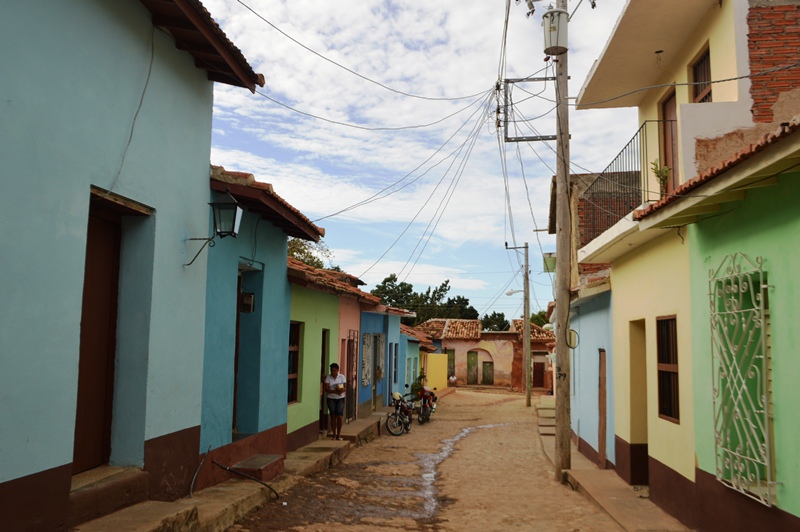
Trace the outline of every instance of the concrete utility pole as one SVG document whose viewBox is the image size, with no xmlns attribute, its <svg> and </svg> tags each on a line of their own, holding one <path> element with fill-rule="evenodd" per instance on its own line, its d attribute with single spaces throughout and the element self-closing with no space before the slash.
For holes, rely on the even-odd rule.
<svg viewBox="0 0 800 532">
<path fill-rule="evenodd" d="M 524 284 L 523 295 L 523 342 L 524 374 L 526 394 L 526 406 L 531 407 L 531 361 L 530 338 L 530 297 L 529 274 L 529 247 L 526 241 L 523 246 L 524 252 L 524 267 L 523 280 Z M 506 295 L 512 295 L 520 292 L 520 290 L 509 290 Z M 506 243 L 506 249 L 520 249 L 520 247 L 509 247 Z"/>
<path fill-rule="evenodd" d="M 554 57 L 556 65 L 557 139 L 556 212 L 557 253 L 556 274 L 556 378 L 558 382 L 556 387 L 555 452 L 555 480 L 563 481 L 563 471 L 571 468 L 570 429 L 570 365 L 568 340 L 569 334 L 568 322 L 570 306 L 571 259 L 572 248 L 569 187 L 569 156 L 568 83 L 568 51 Z M 558 0 L 557 10 L 568 11 L 568 0 Z"/>
<path fill-rule="evenodd" d="M 524 310 L 523 333 L 523 349 L 525 369 L 524 373 L 526 383 L 525 387 L 526 391 L 526 406 L 531 407 L 531 351 L 530 328 L 530 297 L 529 274 L 529 247 L 527 242 L 524 243 L 524 273 L 523 277 L 524 287 L 524 300 L 523 304 Z"/>
</svg>

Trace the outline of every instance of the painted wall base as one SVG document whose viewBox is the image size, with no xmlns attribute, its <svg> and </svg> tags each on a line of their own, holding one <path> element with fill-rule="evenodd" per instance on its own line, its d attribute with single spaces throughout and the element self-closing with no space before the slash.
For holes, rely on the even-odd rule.
<svg viewBox="0 0 800 532">
<path fill-rule="evenodd" d="M 211 450 L 205 458 L 195 481 L 194 491 L 215 485 L 231 478 L 230 474 L 221 468 L 213 464 L 214 461 L 225 466 L 230 467 L 256 454 L 273 454 L 285 456 L 287 451 L 286 423 L 260 433 L 242 438 L 230 444 Z M 199 460 L 203 460 L 204 455 L 200 455 Z"/>
<path fill-rule="evenodd" d="M 2 528 L 6 530 L 57 530 L 64 529 L 68 511 L 68 503 L 71 481 L 72 463 L 9 481 L 0 484 L 0 516 L 2 516 Z"/>
<path fill-rule="evenodd" d="M 294 451 L 306 445 L 319 440 L 319 421 L 315 419 L 315 421 L 288 434 L 286 440 L 286 448 L 287 452 Z"/>
<path fill-rule="evenodd" d="M 770 508 L 740 493 L 728 488 L 717 480 L 714 475 L 699 469 L 695 469 L 695 482 L 691 481 L 653 458 L 649 458 L 650 476 L 650 499 L 665 511 L 690 528 L 711 532 L 748 532 L 756 530 L 800 530 L 800 518 L 775 507 Z"/>
<path fill-rule="evenodd" d="M 630 485 L 647 485 L 649 476 L 648 471 L 648 444 L 630 444 L 615 434 L 615 469 L 618 475 Z"/>
</svg>

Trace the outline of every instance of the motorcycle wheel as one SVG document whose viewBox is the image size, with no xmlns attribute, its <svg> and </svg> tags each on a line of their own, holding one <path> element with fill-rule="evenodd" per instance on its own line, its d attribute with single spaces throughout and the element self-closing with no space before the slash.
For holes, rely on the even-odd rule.
<svg viewBox="0 0 800 532">
<path fill-rule="evenodd" d="M 424 424 L 425 422 L 429 421 L 431 410 L 430 412 L 430 407 L 426 406 L 422 406 L 420 409 L 419 415 L 418 419 L 420 424 Z"/>
<path fill-rule="evenodd" d="M 387 417 L 385 425 L 387 430 L 391 435 L 398 436 L 404 432 L 405 428 L 404 424 L 400 417 L 397 413 L 390 413 Z"/>
</svg>

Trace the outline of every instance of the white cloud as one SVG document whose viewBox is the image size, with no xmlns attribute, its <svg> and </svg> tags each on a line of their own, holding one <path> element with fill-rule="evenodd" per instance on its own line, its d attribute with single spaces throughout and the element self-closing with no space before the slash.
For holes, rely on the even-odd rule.
<svg viewBox="0 0 800 532">
<path fill-rule="evenodd" d="M 468 121 L 474 107 L 432 127 L 398 131 L 362 131 L 304 116 L 242 89 L 216 85 L 213 162 L 230 169 L 251 172 L 312 219 L 328 215 L 370 197 L 413 170 L 435 152 L 466 121 L 466 125 L 431 161 L 404 181 L 417 180 L 384 199 L 318 222 L 328 230 L 326 240 L 334 251 L 336 263 L 358 276 L 386 252 L 386 257 L 363 279 L 372 285 L 417 259 L 408 280 L 419 290 L 451 279 L 451 293 L 489 301 L 520 264 L 504 250 L 504 242 L 530 242 L 532 268 L 539 270 L 538 249 L 554 249 L 554 237 L 532 230 L 547 227 L 552 170 L 555 166 L 554 143 L 503 144 L 509 177 L 506 185 L 495 129 L 495 100 Z M 364 76 L 403 92 L 436 97 L 474 94 L 492 88 L 497 79 L 505 8 L 504 0 L 461 2 L 450 1 L 390 0 L 384 2 L 297 0 L 242 0 L 263 17 L 310 48 Z M 286 38 L 235 0 L 203 0 L 204 5 L 267 83 L 263 93 L 301 111 L 334 120 L 371 127 L 396 127 L 431 123 L 466 106 L 470 100 L 432 101 L 398 95 L 336 67 Z M 635 111 L 574 111 L 570 111 L 573 172 L 602 171 L 636 131 Z M 570 94 L 576 95 L 615 22 L 624 0 L 604 0 L 594 11 L 584 1 L 570 23 Z M 525 19 L 526 7 L 511 4 L 506 54 L 506 76 L 523 77 L 543 69 L 541 15 L 546 8 L 541 2 L 534 17 Z M 518 119 L 545 115 L 529 123 L 519 123 L 519 134 L 555 134 L 553 106 L 553 83 L 519 85 L 513 90 Z M 459 158 L 442 159 L 466 142 L 474 126 L 479 135 L 465 166 Z M 437 226 L 421 257 L 416 258 L 429 233 L 428 224 Z M 457 175 L 459 180 L 449 200 L 445 199 L 447 187 Z M 520 150 L 527 188 L 524 183 L 516 149 Z M 392 244 L 416 215 L 416 219 L 396 244 Z M 542 95 L 525 101 L 525 90 Z M 513 215 L 514 234 L 509 220 L 508 201 Z"/>
</svg>

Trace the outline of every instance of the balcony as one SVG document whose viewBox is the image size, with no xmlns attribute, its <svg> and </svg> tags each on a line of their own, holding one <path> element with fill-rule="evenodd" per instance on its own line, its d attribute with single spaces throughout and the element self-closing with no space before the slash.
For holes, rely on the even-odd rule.
<svg viewBox="0 0 800 532">
<path fill-rule="evenodd" d="M 660 200 L 661 193 L 655 176 L 650 165 L 658 159 L 659 164 L 673 168 L 677 167 L 676 134 L 676 120 L 652 120 L 644 122 L 636 133 L 623 149 L 586 189 L 581 198 L 583 210 L 581 222 L 581 247 L 589 243 L 644 203 Z"/>
</svg>

